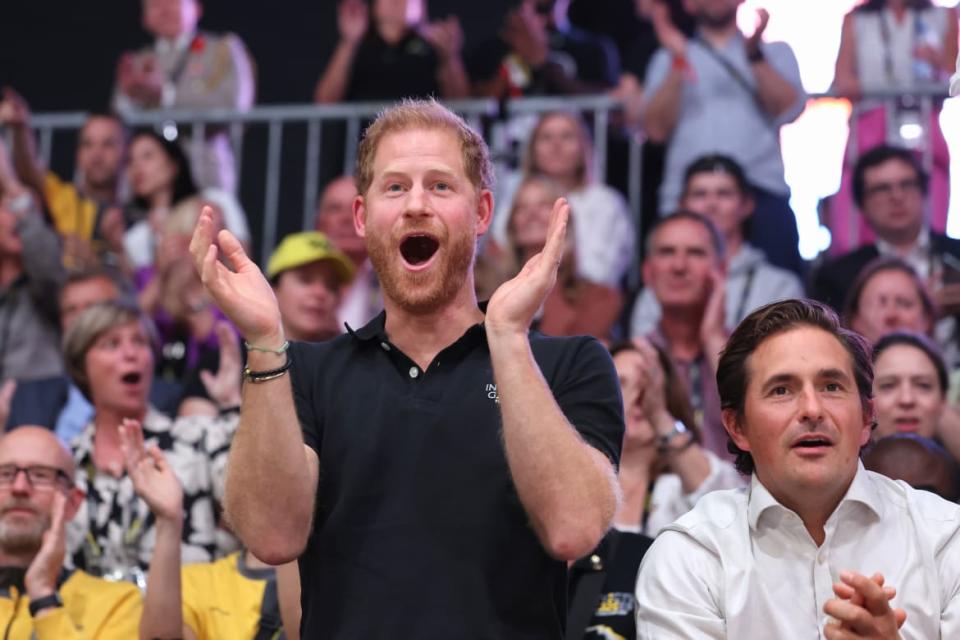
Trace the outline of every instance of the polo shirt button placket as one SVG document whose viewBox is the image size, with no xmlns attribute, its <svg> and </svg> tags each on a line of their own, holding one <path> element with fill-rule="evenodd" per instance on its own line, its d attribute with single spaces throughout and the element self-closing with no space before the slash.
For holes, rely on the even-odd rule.
<svg viewBox="0 0 960 640">
<path fill-rule="evenodd" d="M 409 375 L 411 379 L 415 379 L 418 378 L 419 374 L 419 370 L 416 366 L 412 366 L 409 371 Z"/>
</svg>

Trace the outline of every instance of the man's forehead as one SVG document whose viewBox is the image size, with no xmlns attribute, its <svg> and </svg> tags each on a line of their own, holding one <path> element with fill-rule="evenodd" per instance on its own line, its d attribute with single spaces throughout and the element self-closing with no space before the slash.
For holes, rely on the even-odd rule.
<svg viewBox="0 0 960 640">
<path fill-rule="evenodd" d="M 854 374 L 852 356 L 837 337 L 826 331 L 817 327 L 802 325 L 784 330 L 768 337 L 760 343 L 748 357 L 745 363 L 749 379 L 761 383 L 765 380 L 775 376 L 790 376 L 803 377 L 813 374 L 820 375 L 830 372 L 841 372 L 853 380 Z"/>
<path fill-rule="evenodd" d="M 377 146 L 373 164 L 375 179 L 386 172 L 428 171 L 433 170 L 453 172 L 461 175 L 465 173 L 459 141 L 452 132 L 444 128 L 406 128 L 385 133 Z"/>
<path fill-rule="evenodd" d="M 712 251 L 712 245 L 710 233 L 702 223 L 688 219 L 677 219 L 662 224 L 656 231 L 652 241 L 654 246 L 668 246 L 701 247 Z"/>
<path fill-rule="evenodd" d="M 903 159 L 894 157 L 874 166 L 867 168 L 864 172 L 864 177 L 865 181 L 880 180 L 886 176 L 895 175 L 908 175 L 911 177 L 917 177 L 917 171 L 915 167 Z"/>
</svg>

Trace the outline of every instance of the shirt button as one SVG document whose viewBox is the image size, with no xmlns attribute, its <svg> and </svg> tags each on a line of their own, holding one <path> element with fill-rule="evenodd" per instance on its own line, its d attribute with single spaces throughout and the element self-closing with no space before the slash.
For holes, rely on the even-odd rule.
<svg viewBox="0 0 960 640">
<path fill-rule="evenodd" d="M 389 352 L 391 348 L 390 349 L 390 345 L 386 342 L 381 342 L 380 345 L 383 350 Z"/>
<path fill-rule="evenodd" d="M 415 366 L 412 366 L 409 371 L 409 376 L 414 379 L 418 377 L 420 372 L 419 373 L 419 369 Z"/>
</svg>

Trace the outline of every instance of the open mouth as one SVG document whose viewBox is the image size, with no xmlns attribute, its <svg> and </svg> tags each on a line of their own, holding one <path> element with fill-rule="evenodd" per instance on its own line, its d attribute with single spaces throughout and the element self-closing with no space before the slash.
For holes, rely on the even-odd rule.
<svg viewBox="0 0 960 640">
<path fill-rule="evenodd" d="M 139 384 L 142 379 L 142 374 L 138 372 L 132 372 L 126 374 L 122 376 L 121 381 L 125 384 L 134 385 Z"/>
<path fill-rule="evenodd" d="M 793 443 L 792 449 L 804 452 L 813 453 L 821 451 L 832 446 L 832 442 L 829 438 L 815 434 L 810 434 L 801 437 Z"/>
<path fill-rule="evenodd" d="M 900 418 L 893 421 L 898 431 L 903 432 L 913 432 L 917 431 L 919 424 L 919 420 L 915 418 Z"/>
<path fill-rule="evenodd" d="M 431 236 L 423 234 L 413 234 L 404 238 L 400 245 L 401 256 L 410 266 L 417 266 L 425 264 L 434 256 L 439 248 L 439 241 Z"/>
</svg>

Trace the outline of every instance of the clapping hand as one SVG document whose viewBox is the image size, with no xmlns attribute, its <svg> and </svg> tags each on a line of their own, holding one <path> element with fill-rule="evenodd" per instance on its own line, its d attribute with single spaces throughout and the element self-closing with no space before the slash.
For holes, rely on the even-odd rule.
<svg viewBox="0 0 960 640">
<path fill-rule="evenodd" d="M 120 427 L 121 446 L 126 471 L 133 483 L 135 491 L 147 504 L 158 520 L 179 521 L 183 519 L 183 493 L 180 483 L 162 452 L 154 445 L 145 448 L 142 427 L 138 421 L 125 418 Z"/>
<path fill-rule="evenodd" d="M 232 270 L 218 260 L 218 248 L 213 239 L 213 209 L 204 205 L 189 247 L 204 286 L 216 305 L 231 321 L 245 339 L 254 344 L 278 349 L 284 341 L 279 308 L 273 289 L 257 265 L 249 259 L 236 237 L 227 230 L 221 230 L 217 238 L 225 256 L 236 269 Z"/>
<path fill-rule="evenodd" d="M 670 14 L 670 7 L 661 0 L 657 0 L 652 4 L 650 17 L 657 37 L 662 47 L 675 57 L 680 58 L 685 57 L 688 43 L 687 37 L 673 24 Z"/>
<path fill-rule="evenodd" d="M 895 609 L 890 606 L 890 600 L 897 594 L 893 587 L 884 587 L 884 577 L 878 573 L 870 578 L 854 572 L 845 572 L 840 574 L 841 582 L 833 585 L 834 592 L 838 597 L 827 602 L 824 607 L 824 612 L 836 620 L 824 626 L 824 636 L 829 640 L 849 640 L 860 639 L 895 640 L 900 637 L 898 631 L 905 621 L 906 613 L 901 609 Z"/>
<path fill-rule="evenodd" d="M 221 320 L 215 326 L 215 330 L 219 344 L 219 364 L 216 374 L 206 370 L 201 370 L 199 374 L 202 382 L 210 397 L 221 409 L 233 408 L 240 405 L 241 397 L 241 371 L 242 367 L 241 356 L 238 339 L 229 323 Z"/>
<path fill-rule="evenodd" d="M 50 595 L 57 590 L 57 580 L 61 572 L 66 552 L 66 533 L 65 528 L 68 498 L 65 492 L 58 486 L 53 497 L 50 526 L 43 534 L 40 548 L 27 569 L 24 579 L 24 585 L 29 596 L 34 599 Z"/>
<path fill-rule="evenodd" d="M 543 250 L 528 260 L 518 275 L 503 284 L 495 291 L 488 304 L 485 322 L 488 335 L 526 335 L 534 316 L 541 307 L 555 284 L 559 265 L 562 258 L 565 243 L 566 231 L 570 213 L 570 206 L 564 198 L 558 198 L 553 207 L 547 234 L 547 240 Z"/>
</svg>

